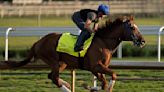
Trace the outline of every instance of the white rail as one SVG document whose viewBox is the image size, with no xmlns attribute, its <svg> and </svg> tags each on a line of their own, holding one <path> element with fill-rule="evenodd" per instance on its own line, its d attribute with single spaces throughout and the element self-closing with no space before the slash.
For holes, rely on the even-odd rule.
<svg viewBox="0 0 164 92">
<path fill-rule="evenodd" d="M 6 31 L 6 33 L 5 38 L 6 36 L 5 41 L 5 59 L 7 62 L 8 58 L 8 36 L 10 31 L 13 31 L 13 28 L 9 27 L 11 28 L 8 28 Z"/>
<path fill-rule="evenodd" d="M 164 29 L 164 26 L 163 26 L 159 29 L 158 36 L 158 62 L 162 61 L 161 60 L 161 33 Z"/>
</svg>

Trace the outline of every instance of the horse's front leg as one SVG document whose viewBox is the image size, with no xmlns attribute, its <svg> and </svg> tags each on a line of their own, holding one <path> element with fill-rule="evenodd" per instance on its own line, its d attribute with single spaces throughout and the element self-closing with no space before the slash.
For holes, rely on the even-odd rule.
<svg viewBox="0 0 164 92">
<path fill-rule="evenodd" d="M 99 62 L 93 69 L 94 72 L 97 72 L 101 74 L 106 74 L 111 76 L 112 78 L 112 80 L 110 80 L 109 87 L 106 89 L 104 89 L 108 91 L 106 92 L 112 92 L 113 87 L 115 83 L 116 77 L 117 79 L 116 73 L 115 73 L 110 69 L 103 64 L 102 61 L 99 61 Z M 105 86 L 104 85 L 104 87 L 105 87 Z"/>
<path fill-rule="evenodd" d="M 102 49 L 103 55 L 103 56 L 102 64 L 100 60 L 100 66 L 101 64 L 103 68 L 104 67 L 108 68 L 108 67 L 110 63 L 110 59 L 112 58 L 112 54 L 109 50 L 109 49 L 104 48 Z M 110 80 L 109 86 L 108 90 L 109 88 L 109 92 L 112 92 L 113 87 L 115 83 L 116 75 L 113 71 L 112 73 L 112 70 L 107 69 L 106 71 L 109 71 L 109 74 L 111 71 L 112 80 Z M 104 86 L 105 90 L 106 90 L 105 84 Z"/>
<path fill-rule="evenodd" d="M 108 86 L 106 79 L 104 74 L 98 73 L 93 73 L 97 78 L 98 80 L 102 82 L 101 86 L 103 90 L 106 90 Z"/>
</svg>

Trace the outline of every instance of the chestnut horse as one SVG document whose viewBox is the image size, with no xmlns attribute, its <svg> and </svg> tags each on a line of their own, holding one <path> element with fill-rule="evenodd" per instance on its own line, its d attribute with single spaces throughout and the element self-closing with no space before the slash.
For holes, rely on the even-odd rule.
<svg viewBox="0 0 164 92">
<path fill-rule="evenodd" d="M 118 18 L 113 21 L 106 21 L 106 24 L 98 29 L 98 30 L 95 34 L 91 44 L 87 51 L 87 52 L 84 57 L 78 58 L 80 57 L 75 57 L 71 55 L 65 53 L 57 52 L 56 49 L 59 39 L 62 34 L 52 33 L 49 34 L 45 36 L 39 40 L 34 44 L 29 52 L 28 56 L 24 60 L 19 62 L 17 61 L 4 61 L 0 62 L 7 68 L 14 68 L 19 67 L 25 65 L 33 60 L 35 60 L 35 58 L 40 59 L 46 63 L 47 64 L 48 64 L 51 69 L 51 73 L 48 74 L 48 78 L 52 80 L 53 83 L 57 85 L 63 92 L 71 92 L 69 83 L 63 80 L 59 77 L 59 72 L 64 70 L 65 68 L 74 69 L 79 69 L 86 70 L 91 72 L 96 76 L 98 80 L 102 82 L 102 89 L 107 90 L 107 92 L 112 92 L 112 89 L 117 76 L 116 77 L 116 73 L 111 70 L 108 66 L 109 66 L 112 55 L 115 51 L 120 43 L 123 41 L 131 41 L 135 44 L 134 45 L 139 47 L 143 47 L 145 43 L 145 41 L 140 32 L 136 24 L 134 24 L 134 20 L 132 16 L 130 16 L 125 18 Z M 105 74 L 109 75 L 113 78 L 110 81 L 109 86 L 105 78 Z"/>
</svg>

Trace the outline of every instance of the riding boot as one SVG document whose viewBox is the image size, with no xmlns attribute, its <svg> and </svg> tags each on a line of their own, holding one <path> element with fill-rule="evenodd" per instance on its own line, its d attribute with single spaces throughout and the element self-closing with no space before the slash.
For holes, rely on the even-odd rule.
<svg viewBox="0 0 164 92">
<path fill-rule="evenodd" d="M 83 30 L 80 35 L 79 35 L 75 45 L 74 50 L 76 52 L 83 50 L 83 45 L 85 41 L 86 40 L 91 36 L 90 32 L 86 31 L 88 30 Z"/>
</svg>

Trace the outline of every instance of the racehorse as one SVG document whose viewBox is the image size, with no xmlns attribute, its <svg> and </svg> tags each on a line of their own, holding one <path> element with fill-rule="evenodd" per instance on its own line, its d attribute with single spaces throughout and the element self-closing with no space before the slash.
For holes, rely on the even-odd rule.
<svg viewBox="0 0 164 92">
<path fill-rule="evenodd" d="M 63 92 L 71 92 L 69 83 L 63 80 L 59 77 L 59 72 L 64 70 L 65 68 L 74 69 L 80 69 L 89 71 L 96 76 L 98 80 L 102 82 L 102 89 L 106 90 L 108 92 L 112 92 L 113 87 L 115 81 L 117 77 L 115 72 L 113 72 L 109 67 L 111 57 L 112 59 L 112 54 L 114 53 L 118 46 L 122 41 L 132 41 L 134 45 L 142 48 L 145 44 L 145 41 L 139 30 L 137 26 L 134 22 L 134 18 L 131 16 L 127 16 L 129 17 L 124 17 L 118 18 L 113 21 L 111 21 L 107 20 L 104 26 L 98 28 L 98 30 L 95 34 L 93 38 L 92 42 L 86 53 L 84 57 L 75 57 L 66 53 L 56 51 L 56 48 L 58 44 L 58 40 L 59 40 L 62 34 L 55 33 L 51 33 L 45 36 L 39 40 L 35 43 L 34 43 L 29 52 L 27 57 L 23 60 L 19 62 L 20 61 L 2 61 L 0 64 L 2 64 L 7 68 L 13 68 L 20 67 L 24 65 L 25 65 L 33 60 L 37 59 L 41 59 L 43 61 L 50 67 L 51 71 L 48 75 L 48 78 L 52 80 L 53 83 L 57 85 Z M 105 74 L 109 75 L 113 78 L 111 79 L 109 85 L 105 77 Z"/>
</svg>

